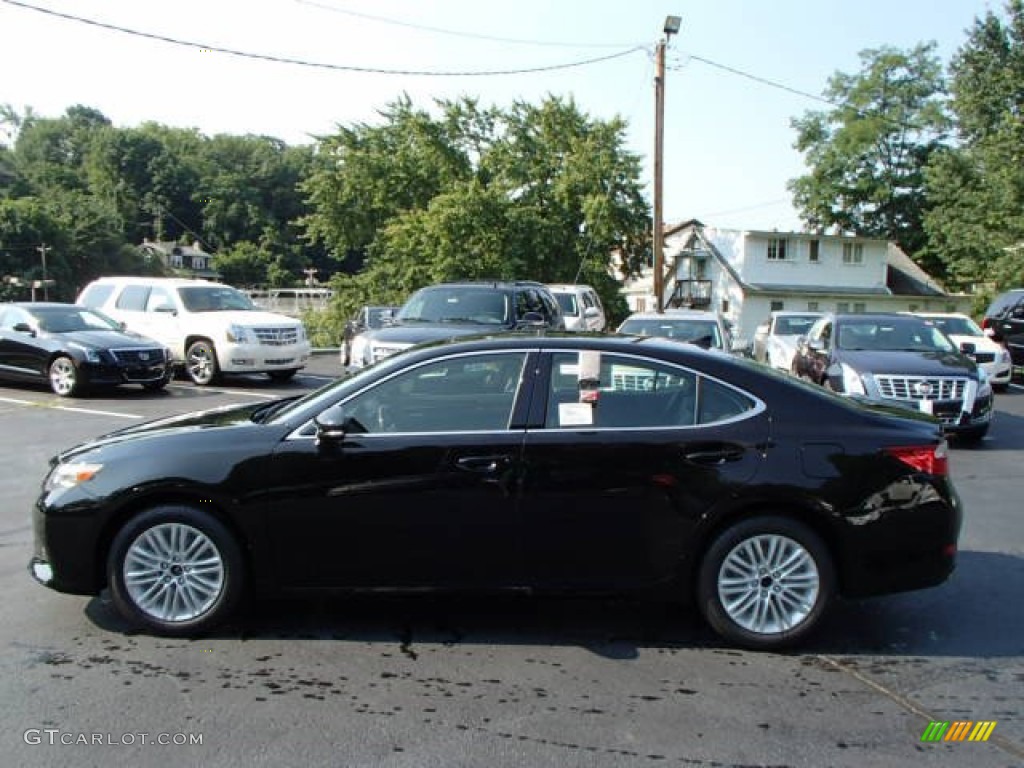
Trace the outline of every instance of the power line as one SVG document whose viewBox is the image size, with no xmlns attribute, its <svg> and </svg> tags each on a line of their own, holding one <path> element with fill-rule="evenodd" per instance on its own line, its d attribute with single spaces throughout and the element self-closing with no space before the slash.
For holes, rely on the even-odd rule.
<svg viewBox="0 0 1024 768">
<path fill-rule="evenodd" d="M 533 40 L 529 39 L 509 38 L 448 29 L 413 23 L 392 18 L 359 12 L 312 0 L 295 0 L 297 3 L 336 13 L 396 26 L 464 38 L 523 45 L 577 48 L 623 48 L 627 46 L 636 47 L 639 43 L 585 43 Z"/>
<path fill-rule="evenodd" d="M 844 103 L 831 100 L 745 71 L 693 54 L 688 54 L 688 58 L 727 72 L 768 86 L 823 103 L 837 109 L 849 109 L 861 117 L 870 117 L 878 119 L 897 127 L 941 136 L 944 132 L 938 129 L 922 126 L 892 118 Z M 683 66 L 675 66 L 669 68 L 678 71 L 682 70 Z"/>
<path fill-rule="evenodd" d="M 607 61 L 645 50 L 644 46 L 637 46 L 613 54 L 558 64 L 505 70 L 455 71 L 402 70 L 325 63 L 268 54 L 248 52 L 141 31 L 36 6 L 16 0 L 0 0 L 6 4 L 52 16 L 120 33 L 180 46 L 256 60 L 314 68 L 375 74 L 413 76 L 460 77 L 502 76 L 545 72 L 580 67 Z"/>
</svg>

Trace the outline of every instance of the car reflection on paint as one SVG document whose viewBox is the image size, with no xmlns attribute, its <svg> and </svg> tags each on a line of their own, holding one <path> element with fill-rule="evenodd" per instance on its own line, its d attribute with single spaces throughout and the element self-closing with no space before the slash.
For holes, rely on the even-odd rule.
<svg viewBox="0 0 1024 768">
<path fill-rule="evenodd" d="M 838 596 L 859 597 L 939 585 L 953 570 L 961 515 L 939 428 L 930 417 L 908 411 L 866 406 L 730 355 L 658 338 L 507 333 L 420 346 L 303 397 L 179 416 L 118 430 L 55 456 L 35 509 L 35 551 L 30 568 L 36 579 L 59 591 L 88 595 L 109 587 L 114 605 L 133 622 L 161 635 L 192 635 L 207 631 L 229 616 L 243 595 L 331 590 L 523 590 L 565 593 L 652 592 L 695 603 L 710 625 L 731 643 L 759 649 L 776 649 L 805 639 Z"/>
</svg>

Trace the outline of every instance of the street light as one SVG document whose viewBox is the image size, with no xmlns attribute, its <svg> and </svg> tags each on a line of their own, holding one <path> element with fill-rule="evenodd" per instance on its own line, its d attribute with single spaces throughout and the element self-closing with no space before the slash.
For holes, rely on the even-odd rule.
<svg viewBox="0 0 1024 768">
<path fill-rule="evenodd" d="M 655 105 L 655 130 L 653 240 L 654 273 L 653 278 L 656 310 L 659 314 L 663 311 L 664 277 L 663 262 L 663 230 L 662 207 L 664 123 L 664 100 L 665 50 L 671 35 L 678 33 L 681 27 L 681 16 L 667 16 L 663 28 L 664 36 L 659 42 L 656 48 Z"/>
</svg>

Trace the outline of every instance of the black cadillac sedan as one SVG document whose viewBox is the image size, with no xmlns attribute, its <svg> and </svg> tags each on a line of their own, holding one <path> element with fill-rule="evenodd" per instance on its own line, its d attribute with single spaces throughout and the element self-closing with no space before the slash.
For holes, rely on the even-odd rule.
<svg viewBox="0 0 1024 768">
<path fill-rule="evenodd" d="M 767 650 L 795 643 L 815 628 L 832 601 L 941 584 L 953 570 L 961 519 L 960 503 L 947 471 L 946 446 L 935 420 L 913 412 L 864 406 L 744 359 L 655 338 L 540 333 L 462 339 L 409 349 L 303 397 L 177 416 L 119 430 L 54 456 L 34 510 L 35 551 L 29 567 L 37 581 L 63 592 L 93 596 L 108 586 L 115 606 L 133 622 L 162 635 L 191 635 L 208 630 L 229 615 L 243 595 L 322 590 L 520 590 L 582 593 L 651 591 L 696 602 L 709 624 L 732 643 Z"/>
<path fill-rule="evenodd" d="M 153 390 L 163 388 L 173 375 L 169 350 L 158 342 L 124 330 L 121 325 L 97 311 L 70 303 L 0 303 L 0 379 L 22 382 L 47 383 L 55 394 L 64 397 L 76 396 L 91 387 L 136 383 Z"/>
<path fill-rule="evenodd" d="M 966 354 L 939 328 L 922 318 L 905 314 L 824 314 L 798 342 L 792 365 L 793 374 L 842 394 L 920 411 L 935 417 L 946 431 L 968 441 L 980 441 L 988 431 L 993 414 L 994 394 L 985 370 Z"/>
</svg>

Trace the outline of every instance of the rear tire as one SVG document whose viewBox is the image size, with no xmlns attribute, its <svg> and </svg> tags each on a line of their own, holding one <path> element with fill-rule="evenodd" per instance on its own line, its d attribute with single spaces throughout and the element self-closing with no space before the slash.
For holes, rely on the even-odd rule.
<svg viewBox="0 0 1024 768">
<path fill-rule="evenodd" d="M 238 543 L 225 526 L 209 514 L 185 505 L 163 505 L 152 508 L 129 520 L 115 536 L 108 558 L 107 575 L 113 602 L 124 617 L 161 635 L 172 636 L 190 636 L 205 633 L 225 619 L 234 609 L 242 595 L 244 584 L 243 561 Z"/>
<path fill-rule="evenodd" d="M 756 650 L 777 650 L 800 642 L 816 628 L 832 600 L 836 588 L 832 559 L 823 541 L 808 527 L 793 519 L 777 516 L 765 516 L 742 521 L 723 531 L 710 545 L 701 564 L 697 587 L 698 605 L 706 620 L 723 638 L 737 645 Z"/>
</svg>

